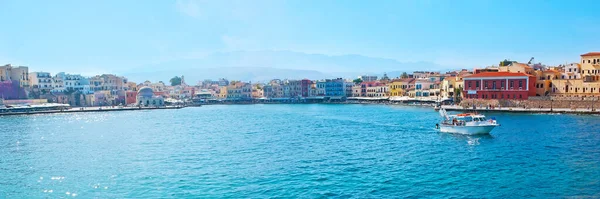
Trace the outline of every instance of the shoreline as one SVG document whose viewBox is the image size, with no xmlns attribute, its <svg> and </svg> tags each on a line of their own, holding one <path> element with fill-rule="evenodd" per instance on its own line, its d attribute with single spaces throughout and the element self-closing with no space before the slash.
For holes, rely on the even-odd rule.
<svg viewBox="0 0 600 199">
<path fill-rule="evenodd" d="M 186 108 L 183 106 L 166 106 L 164 107 L 141 107 L 143 108 L 135 107 L 120 107 L 122 108 L 116 107 L 78 107 L 62 110 L 55 110 L 39 111 L 17 112 L 8 112 L 0 113 L 0 116 L 4 116 L 25 115 L 46 114 L 65 113 L 71 113 L 94 112 L 101 112 L 122 111 L 126 111 L 147 110 L 170 109 L 179 109 Z"/>
<path fill-rule="evenodd" d="M 600 110 L 594 110 L 587 108 L 579 108 L 575 109 L 567 108 L 532 108 L 510 107 L 505 107 L 489 109 L 483 108 L 475 108 L 477 109 L 470 108 L 466 108 L 458 106 L 452 105 L 442 105 L 442 109 L 443 108 L 448 111 L 476 112 L 488 112 L 511 113 L 522 113 L 533 114 L 537 113 L 550 114 L 566 114 L 589 115 L 600 115 Z M 435 108 L 435 110 L 439 110 L 439 108 Z"/>
<path fill-rule="evenodd" d="M 31 111 L 27 112 L 8 112 L 0 113 L 0 116 L 29 115 L 44 114 L 67 113 L 98 112 L 123 111 L 149 110 L 170 109 L 180 109 L 188 107 L 199 107 L 207 105 L 256 105 L 260 104 L 269 105 L 299 105 L 314 104 L 337 105 L 346 105 L 350 104 L 367 105 L 395 105 L 411 107 L 415 107 L 432 108 L 436 111 L 440 109 L 429 103 L 418 104 L 400 103 L 365 102 L 330 102 L 328 103 L 222 103 L 200 104 L 185 106 L 148 107 L 138 108 L 140 107 L 112 107 L 108 106 L 102 107 L 76 107 L 64 110 Z M 510 107 L 505 107 L 489 109 L 483 108 L 466 108 L 455 105 L 442 105 L 442 107 L 448 111 L 473 112 L 485 112 L 508 113 L 540 114 L 565 114 L 588 115 L 600 115 L 600 110 L 592 110 L 588 108 L 580 108 L 576 109 L 564 108 L 532 108 Z"/>
</svg>

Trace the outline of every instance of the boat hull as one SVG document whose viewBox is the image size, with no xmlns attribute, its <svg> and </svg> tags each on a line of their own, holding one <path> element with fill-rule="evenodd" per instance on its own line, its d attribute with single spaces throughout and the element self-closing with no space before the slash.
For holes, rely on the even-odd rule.
<svg viewBox="0 0 600 199">
<path fill-rule="evenodd" d="M 444 125 L 440 125 L 440 132 L 451 133 L 461 134 L 470 135 L 474 135 L 489 134 L 496 126 L 496 125 L 476 126 L 460 126 Z"/>
</svg>

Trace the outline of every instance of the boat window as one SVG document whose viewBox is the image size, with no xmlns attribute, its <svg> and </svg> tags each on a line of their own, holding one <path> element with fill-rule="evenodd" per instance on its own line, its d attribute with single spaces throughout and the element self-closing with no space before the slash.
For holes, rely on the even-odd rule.
<svg viewBox="0 0 600 199">
<path fill-rule="evenodd" d="M 485 121 L 486 119 L 487 118 L 483 117 L 482 116 L 481 121 Z"/>
</svg>

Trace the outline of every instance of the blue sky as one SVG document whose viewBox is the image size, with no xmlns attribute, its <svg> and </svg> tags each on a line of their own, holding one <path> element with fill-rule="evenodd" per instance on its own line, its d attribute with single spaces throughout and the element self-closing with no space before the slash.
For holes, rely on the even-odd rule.
<svg viewBox="0 0 600 199">
<path fill-rule="evenodd" d="M 178 0 L 173 1 L 117 0 L 90 1 L 72 0 L 43 1 L 39 0 L 0 0 L 0 63 L 10 63 L 30 66 L 32 71 L 66 71 L 91 75 L 97 73 L 115 73 L 148 65 L 182 59 L 193 59 L 217 52 L 279 50 L 328 55 L 341 55 L 352 54 L 393 59 L 403 62 L 428 61 L 442 65 L 463 66 L 467 68 L 496 64 L 504 58 L 526 61 L 533 56 L 539 61 L 549 64 L 558 64 L 578 61 L 580 54 L 590 51 L 600 51 L 600 2 L 590 1 L 566 1 L 554 0 L 540 1 L 430 0 L 408 1 L 397 0 L 385 1 L 326 0 L 266 1 L 256 0 L 214 1 Z"/>
</svg>

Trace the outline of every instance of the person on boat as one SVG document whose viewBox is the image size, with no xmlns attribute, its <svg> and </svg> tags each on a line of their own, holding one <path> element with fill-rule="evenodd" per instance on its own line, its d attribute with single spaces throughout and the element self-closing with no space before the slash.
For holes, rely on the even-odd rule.
<svg viewBox="0 0 600 199">
<path fill-rule="evenodd" d="M 453 118 L 452 123 L 453 125 L 457 125 L 457 121 L 458 122 L 456 118 Z"/>
</svg>

